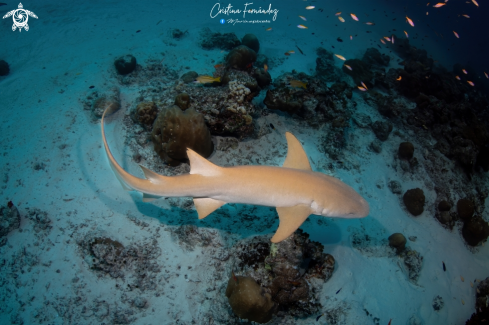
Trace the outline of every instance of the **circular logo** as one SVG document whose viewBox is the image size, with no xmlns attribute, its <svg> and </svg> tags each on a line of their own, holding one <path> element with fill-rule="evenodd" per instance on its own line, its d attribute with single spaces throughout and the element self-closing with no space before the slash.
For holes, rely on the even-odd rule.
<svg viewBox="0 0 489 325">
<path fill-rule="evenodd" d="M 220 22 L 221 24 L 225 24 L 225 19 L 221 19 Z"/>
</svg>

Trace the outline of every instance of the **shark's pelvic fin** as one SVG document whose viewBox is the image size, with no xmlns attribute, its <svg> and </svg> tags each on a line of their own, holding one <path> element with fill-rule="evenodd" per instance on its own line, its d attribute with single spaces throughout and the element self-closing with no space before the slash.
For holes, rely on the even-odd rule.
<svg viewBox="0 0 489 325">
<path fill-rule="evenodd" d="M 212 163 L 191 149 L 187 147 L 187 153 L 190 163 L 191 171 L 190 169 L 190 174 L 199 174 L 205 176 L 216 176 L 221 175 L 221 167 L 218 166 Z"/>
<path fill-rule="evenodd" d="M 199 219 L 203 219 L 204 218 L 214 211 L 221 207 L 222 205 L 226 204 L 226 202 L 214 199 L 208 198 L 194 198 L 194 204 L 197 210 Z"/>
<path fill-rule="evenodd" d="M 294 233 L 308 217 L 311 213 L 310 207 L 305 205 L 298 205 L 291 207 L 276 207 L 279 217 L 280 223 L 275 235 L 271 238 L 271 242 L 277 243 L 285 239 Z"/>
<path fill-rule="evenodd" d="M 159 196 L 155 196 L 150 194 L 144 193 L 143 194 L 143 202 L 151 202 L 162 197 Z"/>
<path fill-rule="evenodd" d="M 287 156 L 284 162 L 283 167 L 292 168 L 310 171 L 312 170 L 309 160 L 301 144 L 297 138 L 290 132 L 286 132 L 286 136 L 288 147 L 288 151 Z"/>
</svg>

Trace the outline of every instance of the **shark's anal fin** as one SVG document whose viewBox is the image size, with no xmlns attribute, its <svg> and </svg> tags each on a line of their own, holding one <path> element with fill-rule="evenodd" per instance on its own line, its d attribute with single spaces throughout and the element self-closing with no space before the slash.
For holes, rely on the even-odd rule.
<svg viewBox="0 0 489 325">
<path fill-rule="evenodd" d="M 148 203 L 146 202 L 151 202 L 162 197 L 158 196 L 155 196 L 150 194 L 144 193 L 143 194 L 143 202 Z"/>
<path fill-rule="evenodd" d="M 226 202 L 210 198 L 194 198 L 194 204 L 197 210 L 199 219 L 203 219 L 204 218 L 214 211 L 221 207 L 222 205 L 226 204 Z"/>
<path fill-rule="evenodd" d="M 309 160 L 301 144 L 297 138 L 292 134 L 290 132 L 286 132 L 286 136 L 288 147 L 287 156 L 284 162 L 283 167 L 292 168 L 310 171 L 312 170 Z"/>
<path fill-rule="evenodd" d="M 311 213 L 311 207 L 304 205 L 299 205 L 291 207 L 277 207 L 277 211 L 279 216 L 280 223 L 275 235 L 271 238 L 271 242 L 276 243 L 281 241 L 285 239 L 294 233 L 308 217 Z"/>
</svg>

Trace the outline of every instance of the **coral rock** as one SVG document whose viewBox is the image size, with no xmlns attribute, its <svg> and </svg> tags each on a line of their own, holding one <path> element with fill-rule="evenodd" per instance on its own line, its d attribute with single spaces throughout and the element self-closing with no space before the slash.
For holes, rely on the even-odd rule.
<svg viewBox="0 0 489 325">
<path fill-rule="evenodd" d="M 246 34 L 243 38 L 241 42 L 244 45 L 248 47 L 257 53 L 258 53 L 260 47 L 258 39 L 254 34 Z"/>
<path fill-rule="evenodd" d="M 139 104 L 138 105 L 136 109 L 135 116 L 135 117 L 137 121 L 141 124 L 145 126 L 149 126 L 151 127 L 157 116 L 157 107 L 155 103 L 153 102 L 143 102 Z"/>
<path fill-rule="evenodd" d="M 475 216 L 464 223 L 462 230 L 462 234 L 465 240 L 469 245 L 474 246 L 478 245 L 481 241 L 487 241 L 489 234 L 489 226 L 487 222 L 480 216 Z"/>
<path fill-rule="evenodd" d="M 209 157 L 213 150 L 213 145 L 209 131 L 205 123 L 202 115 L 193 109 L 182 111 L 178 106 L 174 105 L 163 109 L 158 115 L 153 127 L 152 138 L 154 144 L 155 150 L 166 164 L 175 166 L 183 162 L 188 160 L 186 149 L 189 148 L 206 158 Z"/>
<path fill-rule="evenodd" d="M 247 68 L 249 64 L 255 62 L 257 56 L 255 51 L 244 45 L 240 45 L 232 50 L 226 57 L 226 66 L 230 68 L 238 69 L 239 70 L 243 70 Z"/>
<path fill-rule="evenodd" d="M 417 188 L 409 190 L 404 194 L 403 199 L 405 205 L 407 209 L 412 215 L 417 216 L 421 214 L 424 210 L 425 197 L 423 192 L 421 189 Z"/>
<path fill-rule="evenodd" d="M 388 237 L 389 243 L 389 245 L 394 248 L 399 252 L 403 251 L 405 248 L 406 243 L 407 241 L 404 235 L 400 233 L 395 233 Z"/>
<path fill-rule="evenodd" d="M 400 157 L 400 158 L 410 160 L 413 156 L 414 151 L 414 147 L 412 143 L 408 142 L 402 142 L 399 146 L 398 152 Z"/>
<path fill-rule="evenodd" d="M 471 200 L 467 199 L 459 199 L 457 203 L 457 210 L 459 217 L 463 220 L 467 220 L 471 218 L 475 211 L 474 203 Z"/>
<path fill-rule="evenodd" d="M 136 67 L 136 59 L 134 56 L 130 55 L 125 55 L 115 60 L 114 64 L 116 69 L 119 74 L 124 75 L 131 73 Z"/>
<path fill-rule="evenodd" d="M 185 110 L 189 107 L 190 103 L 190 98 L 188 94 L 186 93 L 182 93 L 178 95 L 177 95 L 175 99 L 175 104 L 183 110 Z"/>
</svg>

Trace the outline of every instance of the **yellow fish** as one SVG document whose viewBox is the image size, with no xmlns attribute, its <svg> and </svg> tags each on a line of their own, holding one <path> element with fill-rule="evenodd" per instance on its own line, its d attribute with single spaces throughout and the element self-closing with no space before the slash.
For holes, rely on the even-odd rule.
<svg viewBox="0 0 489 325">
<path fill-rule="evenodd" d="M 438 3 L 432 7 L 439 8 L 445 5 L 445 3 Z"/>
<path fill-rule="evenodd" d="M 477 0 L 472 0 L 473 3 L 477 6 L 479 6 L 477 2 L 475 1 Z"/>
<path fill-rule="evenodd" d="M 462 282 L 464 282 L 464 279 L 461 275 L 460 277 Z"/>
<path fill-rule="evenodd" d="M 296 26 L 299 28 L 302 29 L 306 29 L 309 28 L 301 24 Z"/>
<path fill-rule="evenodd" d="M 208 83 L 221 82 L 220 77 L 215 78 L 211 76 L 205 75 L 203 76 L 198 76 L 194 82 L 197 83 L 206 84 Z"/>
<path fill-rule="evenodd" d="M 307 83 L 297 80 L 291 80 L 289 81 L 290 85 L 290 86 L 299 88 L 300 87 L 306 89 Z"/>
<path fill-rule="evenodd" d="M 338 18 L 341 22 L 345 22 L 344 18 L 340 16 L 338 16 Z"/>
<path fill-rule="evenodd" d="M 308 6 L 304 9 L 310 10 L 315 8 L 315 6 Z"/>
<path fill-rule="evenodd" d="M 291 50 L 292 51 L 288 51 L 288 53 L 295 54 L 295 51 Z"/>
<path fill-rule="evenodd" d="M 267 31 L 271 31 L 272 29 L 272 27 L 270 27 L 265 30 Z"/>
<path fill-rule="evenodd" d="M 346 61 L 346 60 L 342 55 L 336 54 L 335 55 L 335 56 L 344 61 Z"/>
</svg>

